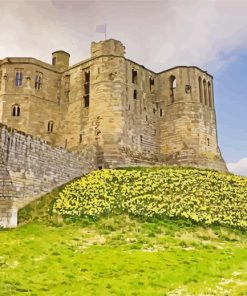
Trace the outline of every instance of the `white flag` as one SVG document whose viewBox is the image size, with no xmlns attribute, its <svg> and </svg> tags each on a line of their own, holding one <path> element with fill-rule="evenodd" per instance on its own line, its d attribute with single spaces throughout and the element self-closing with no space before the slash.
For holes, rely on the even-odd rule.
<svg viewBox="0 0 247 296">
<path fill-rule="evenodd" d="M 107 25 L 105 24 L 100 24 L 102 25 L 97 25 L 96 28 L 96 32 L 99 33 L 104 33 L 105 35 L 105 40 L 107 37 Z"/>
<path fill-rule="evenodd" d="M 106 33 L 106 24 L 100 24 L 102 25 L 97 25 L 96 28 L 96 32 L 99 33 Z"/>
</svg>

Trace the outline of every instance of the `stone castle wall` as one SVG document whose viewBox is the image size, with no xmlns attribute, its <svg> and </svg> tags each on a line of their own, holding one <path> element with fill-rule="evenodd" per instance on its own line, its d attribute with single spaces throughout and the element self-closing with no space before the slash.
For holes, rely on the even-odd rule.
<svg viewBox="0 0 247 296">
<path fill-rule="evenodd" d="M 29 136 L 23 133 L 18 132 L 1 125 L 0 130 L 0 223 L 4 226 L 12 227 L 16 226 L 17 220 L 17 211 L 31 201 L 50 191 L 54 188 L 65 183 L 94 169 L 93 160 L 90 156 L 68 151 L 62 148 L 55 148 L 49 145 L 43 140 Z"/>
</svg>

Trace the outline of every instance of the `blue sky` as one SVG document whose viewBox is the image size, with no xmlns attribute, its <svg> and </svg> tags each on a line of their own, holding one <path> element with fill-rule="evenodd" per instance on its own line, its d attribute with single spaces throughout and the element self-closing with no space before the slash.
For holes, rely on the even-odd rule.
<svg viewBox="0 0 247 296">
<path fill-rule="evenodd" d="M 1 28 L 0 59 L 9 56 L 30 56 L 51 63 L 51 52 L 61 49 L 68 51 L 71 56 L 71 65 L 89 57 L 90 53 L 90 42 L 104 39 L 104 35 L 95 32 L 96 25 L 107 24 L 109 38 L 121 40 L 126 47 L 126 56 L 131 59 L 157 72 L 178 65 L 195 65 L 207 71 L 214 76 L 214 86 L 218 128 L 219 143 L 222 153 L 231 171 L 247 176 L 247 16 L 247 0 L 164 0 L 106 1 L 102 0 L 80 1 L 55 1 L 51 0 L 39 1 L 12 1 L 0 0 L 0 9 L 1 13 L 0 24 Z"/>
<path fill-rule="evenodd" d="M 235 162 L 247 156 L 247 52 L 238 52 L 236 54 L 237 58 L 225 67 L 217 72 L 214 79 L 214 91 L 215 95 L 218 129 L 218 134 L 219 142 L 223 156 L 227 162 Z"/>
</svg>

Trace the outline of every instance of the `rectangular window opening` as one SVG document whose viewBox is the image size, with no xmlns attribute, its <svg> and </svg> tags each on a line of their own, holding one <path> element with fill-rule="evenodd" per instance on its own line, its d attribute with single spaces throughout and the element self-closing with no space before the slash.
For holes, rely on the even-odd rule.
<svg viewBox="0 0 247 296">
<path fill-rule="evenodd" d="M 132 83 L 137 84 L 137 70 L 132 69 Z"/>
<path fill-rule="evenodd" d="M 40 72 L 36 72 L 35 81 L 35 89 L 41 89 L 43 81 L 43 74 Z"/>
<path fill-rule="evenodd" d="M 154 78 L 150 77 L 149 80 L 150 92 L 154 91 Z"/>
<path fill-rule="evenodd" d="M 90 103 L 90 71 L 86 71 L 85 73 L 84 71 L 84 107 L 89 107 Z"/>
</svg>

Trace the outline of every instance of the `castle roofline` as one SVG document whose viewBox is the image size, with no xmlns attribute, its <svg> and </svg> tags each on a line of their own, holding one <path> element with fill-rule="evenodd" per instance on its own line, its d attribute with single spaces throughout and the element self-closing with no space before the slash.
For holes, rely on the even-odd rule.
<svg viewBox="0 0 247 296">
<path fill-rule="evenodd" d="M 58 51 L 54 51 L 52 54 L 52 55 L 56 53 L 64 53 L 70 57 L 70 54 L 67 52 L 63 50 L 56 50 Z"/>
<path fill-rule="evenodd" d="M 52 65 L 48 63 L 42 61 L 38 59 L 31 57 L 6 57 L 2 60 L 0 60 L 0 66 L 4 64 L 10 63 L 11 64 L 32 64 L 40 67 L 46 69 L 50 70 L 56 73 L 61 73 L 61 71 L 59 71 Z"/>
<path fill-rule="evenodd" d="M 0 60 L 0 65 L 7 63 L 12 63 L 33 64 L 52 71 L 58 73 L 63 73 L 68 71 L 69 70 L 84 64 L 101 57 L 109 57 L 107 56 L 122 58 L 148 71 L 153 73 L 155 75 L 159 75 L 163 73 L 167 72 L 180 68 L 193 68 L 198 70 L 204 73 L 209 76 L 213 79 L 213 76 L 206 71 L 196 66 L 188 66 L 182 65 L 173 67 L 159 72 L 155 72 L 140 64 L 132 60 L 122 56 L 110 55 L 103 55 L 98 57 L 90 58 L 86 59 L 71 66 L 67 69 L 63 71 L 59 71 L 52 65 L 32 57 L 7 57 L 2 60 Z M 57 52 L 63 52 L 69 55 L 67 52 L 60 50 L 53 52 L 53 54 Z"/>
<path fill-rule="evenodd" d="M 196 66 L 188 66 L 182 65 L 180 66 L 176 66 L 162 71 L 156 74 L 158 74 L 158 75 L 166 72 L 171 71 L 178 68 L 193 68 L 198 70 L 204 73 L 212 78 L 214 77 L 206 71 Z"/>
</svg>

